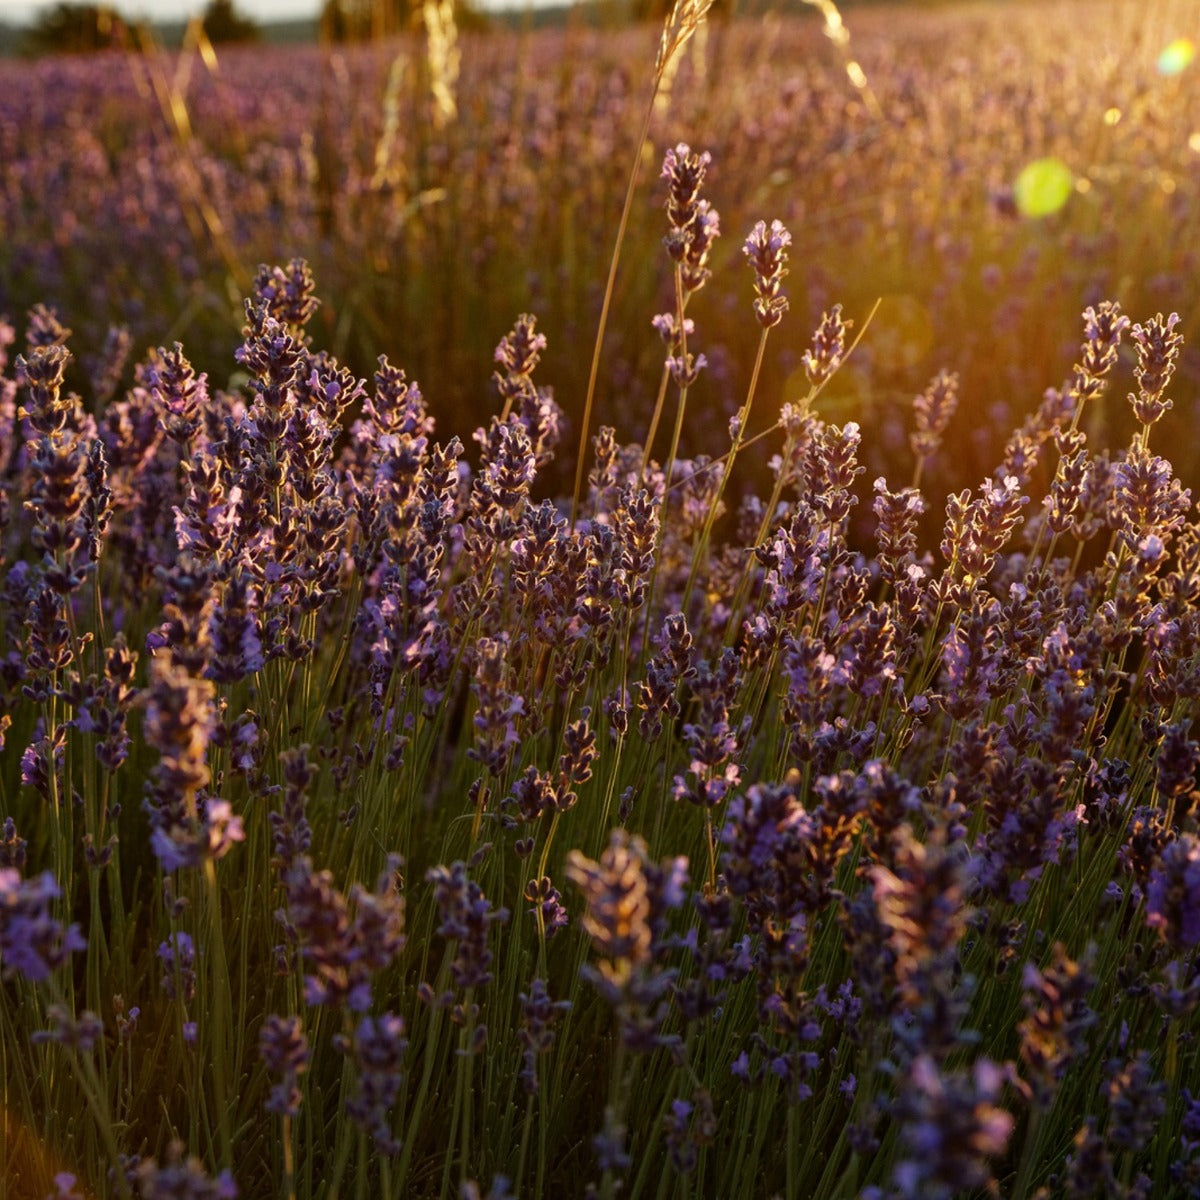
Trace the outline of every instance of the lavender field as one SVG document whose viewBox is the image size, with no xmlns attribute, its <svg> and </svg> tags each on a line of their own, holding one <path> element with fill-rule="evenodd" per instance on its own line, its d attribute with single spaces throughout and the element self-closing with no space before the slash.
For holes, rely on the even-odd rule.
<svg viewBox="0 0 1200 1200">
<path fill-rule="evenodd" d="M 663 26 L 461 34 L 447 5 L 430 0 L 412 38 L 360 47 L 227 48 L 0 62 L 0 787 L 0 1197 L 27 1200 L 372 1197 L 1122 1198 L 1200 1197 L 1200 529 L 1200 336 L 1200 1 L 891 4 L 721 22 L 681 0 Z"/>
</svg>

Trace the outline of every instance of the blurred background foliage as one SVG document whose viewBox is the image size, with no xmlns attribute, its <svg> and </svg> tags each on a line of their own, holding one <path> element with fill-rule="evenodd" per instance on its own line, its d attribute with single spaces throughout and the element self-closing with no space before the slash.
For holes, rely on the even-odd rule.
<svg viewBox="0 0 1200 1200">
<path fill-rule="evenodd" d="M 91 53 L 112 49 L 131 49 L 149 42 L 154 31 L 148 23 L 125 16 L 114 6 L 103 4 L 60 3 L 40 14 L 30 27 L 19 34 L 19 50 L 26 55 Z M 233 0 L 209 0 L 198 20 L 206 37 L 213 45 L 257 41 L 263 37 L 263 27 L 238 8 Z"/>
<path fill-rule="evenodd" d="M 178 339 L 219 384 L 231 379 L 243 295 L 257 265 L 302 255 L 312 262 L 323 302 L 315 339 L 366 377 L 384 352 L 422 382 L 446 432 L 469 433 L 489 412 L 491 351 L 520 312 L 534 311 L 550 342 L 542 373 L 570 418 L 578 422 L 614 234 L 644 109 L 658 31 L 605 8 L 579 8 L 544 30 L 515 18 L 469 20 L 462 5 L 330 0 L 323 42 L 291 47 L 225 45 L 254 31 L 234 4 L 215 0 L 176 50 L 133 53 L 151 43 L 112 15 L 76 6 L 80 43 L 102 31 L 121 48 L 99 58 L 0 63 L 0 223 L 0 309 L 18 318 L 38 300 L 57 305 L 85 353 L 102 344 L 110 320 L 128 324 L 140 349 Z M 1163 73 L 1162 48 L 1200 20 L 1195 0 L 1158 0 L 1136 7 L 1081 0 L 1057 4 L 848 5 L 841 43 L 815 8 L 708 24 L 657 101 L 614 299 L 599 386 L 598 417 L 629 441 L 643 437 L 663 357 L 649 319 L 672 304 L 658 171 L 665 148 L 683 140 L 714 154 L 706 192 L 722 218 L 712 281 L 689 311 L 710 366 L 695 389 L 684 449 L 711 448 L 742 401 L 757 338 L 742 242 L 756 220 L 783 219 L 795 237 L 789 312 L 759 388 L 761 413 L 795 396 L 801 355 L 823 310 L 838 302 L 858 325 L 880 303 L 861 348 L 823 398 L 830 419 L 871 422 L 874 471 L 896 473 L 912 399 L 941 367 L 961 373 L 965 417 L 953 453 L 929 481 L 947 488 L 975 483 L 998 463 L 1004 434 L 1072 369 L 1085 305 L 1116 298 L 1135 319 L 1178 309 L 1188 335 L 1197 300 L 1195 172 L 1200 151 L 1200 98 L 1190 72 Z M 1034 219 L 1018 209 L 1013 184 L 1032 161 L 1058 161 L 1071 182 L 1058 208 Z M 1184 478 L 1194 475 L 1197 357 L 1189 347 L 1180 370 L 1174 420 Z M 1118 444 L 1129 422 L 1121 394 L 1094 413 Z"/>
</svg>

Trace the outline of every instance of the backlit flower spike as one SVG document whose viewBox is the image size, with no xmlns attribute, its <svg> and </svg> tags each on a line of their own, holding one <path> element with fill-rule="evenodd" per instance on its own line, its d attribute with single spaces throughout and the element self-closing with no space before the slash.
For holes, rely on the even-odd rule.
<svg viewBox="0 0 1200 1200">
<path fill-rule="evenodd" d="M 777 218 L 768 226 L 762 221 L 757 222 L 743 245 L 743 251 L 755 275 L 755 297 L 753 308 L 759 323 L 765 329 L 772 328 L 780 322 L 789 305 L 787 297 L 781 291 L 783 278 L 787 275 L 787 250 L 791 243 L 791 235 Z"/>
</svg>

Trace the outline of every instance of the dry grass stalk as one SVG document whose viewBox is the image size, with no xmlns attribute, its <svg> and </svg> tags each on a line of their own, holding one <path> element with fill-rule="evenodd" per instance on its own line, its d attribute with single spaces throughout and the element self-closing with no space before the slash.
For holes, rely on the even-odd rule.
<svg viewBox="0 0 1200 1200">
<path fill-rule="evenodd" d="M 712 4 L 712 0 L 676 0 L 665 21 L 659 44 L 655 66 L 655 84 L 656 90 L 679 54 L 701 26 Z"/>
<path fill-rule="evenodd" d="M 834 44 L 843 58 L 846 75 L 851 83 L 861 94 L 868 109 L 874 118 L 882 118 L 882 110 L 859 61 L 853 57 L 850 48 L 850 33 L 834 0 L 802 0 L 807 4 L 817 9 L 825 21 L 823 32 Z"/>
<path fill-rule="evenodd" d="M 401 131 L 401 97 L 408 64 L 407 57 L 403 53 L 397 55 L 390 67 L 382 103 L 382 127 L 375 146 L 374 165 L 371 186 L 373 190 L 396 189 L 402 185 L 406 172 L 402 154 L 397 153 Z"/>
<path fill-rule="evenodd" d="M 611 261 L 595 342 L 581 425 L 580 440 L 570 519 L 573 527 L 576 521 L 583 481 L 588 439 L 603 341 L 615 283 L 615 278 L 651 120 L 657 108 L 657 101 L 668 70 L 674 73 L 678 55 L 701 27 L 713 0 L 676 0 L 664 23 L 658 47 L 651 93 L 641 127 Z"/>
<path fill-rule="evenodd" d="M 433 121 L 435 128 L 440 130 L 457 117 L 456 89 L 459 76 L 461 54 L 458 44 L 458 33 L 454 15 L 454 0 L 423 0 L 422 16 L 426 32 L 426 51 L 433 105 Z"/>
</svg>

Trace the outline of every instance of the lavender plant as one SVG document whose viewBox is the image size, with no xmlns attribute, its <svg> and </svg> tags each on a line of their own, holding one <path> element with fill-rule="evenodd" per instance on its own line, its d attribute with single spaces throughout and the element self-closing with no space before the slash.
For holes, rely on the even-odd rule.
<svg viewBox="0 0 1200 1200">
<path fill-rule="evenodd" d="M 747 222 L 735 309 L 757 348 L 711 458 L 698 448 L 695 400 L 718 364 L 694 352 L 701 303 L 718 290 L 718 157 L 675 140 L 663 163 L 667 234 L 657 260 L 670 308 L 656 319 L 658 403 L 595 434 L 574 499 L 554 487 L 564 415 L 548 382 L 551 338 L 523 305 L 495 350 L 494 404 L 471 440 L 443 432 L 419 382 L 383 357 L 368 382 L 323 348 L 318 279 L 303 259 L 252 273 L 231 377 L 155 341 L 125 373 L 126 339 L 106 336 L 94 359 L 49 308 L 0 325 L 0 639 L 0 1181 L 12 1196 L 872 1196 L 1192 1196 L 1200 1170 L 1200 744 L 1200 547 L 1191 492 L 1168 458 L 1167 421 L 1184 405 L 1185 321 L 1174 313 L 1137 323 L 1115 302 L 1088 297 L 1069 378 L 1039 395 L 981 476 L 937 491 L 973 400 L 969 364 L 947 360 L 892 424 L 842 419 L 836 388 L 870 348 L 868 311 L 827 304 L 786 388 L 769 367 L 796 318 L 783 284 L 794 235 L 779 221 Z M 655 457 L 667 397 L 677 402 L 668 453 Z M 74 354 L 92 363 L 87 399 L 75 392 Z M 1129 420 L 1104 410 L 1127 387 Z"/>
</svg>

